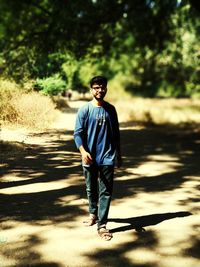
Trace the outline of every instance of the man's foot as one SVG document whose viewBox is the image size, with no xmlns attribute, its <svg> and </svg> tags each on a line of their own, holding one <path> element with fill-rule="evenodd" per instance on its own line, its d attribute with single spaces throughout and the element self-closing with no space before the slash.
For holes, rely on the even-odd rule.
<svg viewBox="0 0 200 267">
<path fill-rule="evenodd" d="M 83 222 L 84 225 L 87 226 L 91 226 L 97 223 L 97 216 L 93 214 L 90 214 L 88 218 L 89 219 L 87 219 L 84 221 Z"/>
<path fill-rule="evenodd" d="M 101 238 L 106 241 L 110 241 L 111 240 L 113 236 L 112 233 L 110 233 L 108 229 L 105 228 L 107 227 L 103 227 L 98 229 L 98 233 Z"/>
</svg>

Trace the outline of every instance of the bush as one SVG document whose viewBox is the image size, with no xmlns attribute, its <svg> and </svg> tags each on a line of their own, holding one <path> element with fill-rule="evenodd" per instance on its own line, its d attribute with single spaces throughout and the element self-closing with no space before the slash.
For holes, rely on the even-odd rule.
<svg viewBox="0 0 200 267">
<path fill-rule="evenodd" d="M 10 123 L 20 125 L 28 128 L 37 129 L 44 129 L 48 127 L 54 120 L 58 112 L 55 109 L 55 105 L 52 101 L 50 97 L 41 94 L 36 92 L 32 92 L 26 93 L 22 90 L 13 82 L 5 81 L 0 80 L 0 124 L 8 124 Z"/>
<path fill-rule="evenodd" d="M 55 106 L 50 98 L 48 97 L 35 92 L 31 92 L 33 93 L 26 94 L 22 94 L 19 99 L 14 99 L 13 101 L 13 105 L 16 111 L 17 115 L 17 123 L 25 126 L 31 128 L 43 129 L 46 128 L 52 123 L 56 116 Z"/>
<path fill-rule="evenodd" d="M 34 84 L 35 89 L 40 90 L 45 94 L 48 95 L 57 95 L 62 92 L 66 89 L 66 83 L 59 75 L 55 75 L 50 77 L 41 79 L 37 79 L 35 85 Z"/>
<path fill-rule="evenodd" d="M 17 120 L 17 115 L 14 107 L 12 102 L 14 98 L 15 99 L 18 99 L 20 96 L 20 91 L 18 85 L 14 82 L 12 82 L 8 80 L 0 80 L 0 121 L 8 121 L 12 122 Z"/>
</svg>

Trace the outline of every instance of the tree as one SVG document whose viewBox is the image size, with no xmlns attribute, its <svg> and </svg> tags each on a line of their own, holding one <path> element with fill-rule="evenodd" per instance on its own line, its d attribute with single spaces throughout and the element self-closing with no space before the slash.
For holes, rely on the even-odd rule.
<svg viewBox="0 0 200 267">
<path fill-rule="evenodd" d="M 198 71 L 198 60 L 192 59 L 195 55 L 198 59 L 199 25 L 199 6 L 197 1 L 191 0 L 101 0 L 70 1 L 66 0 L 0 0 L 0 47 L 1 51 L 0 58 L 0 69 L 5 75 L 12 76 L 19 82 L 25 77 L 34 79 L 54 76 L 58 74 L 68 82 L 70 87 L 76 82 L 86 84 L 82 77 L 83 70 L 88 64 L 95 70 L 106 72 L 111 79 L 120 73 L 126 76 L 129 82 L 128 86 L 132 91 L 152 95 L 159 94 L 160 88 L 174 88 L 180 96 L 190 94 L 192 89 L 197 88 L 198 78 L 191 73 Z M 184 45 L 186 36 L 189 36 L 188 46 Z"/>
</svg>

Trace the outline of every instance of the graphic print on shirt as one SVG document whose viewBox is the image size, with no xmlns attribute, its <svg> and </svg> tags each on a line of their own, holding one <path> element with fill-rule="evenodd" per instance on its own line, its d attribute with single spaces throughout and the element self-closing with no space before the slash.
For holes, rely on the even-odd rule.
<svg viewBox="0 0 200 267">
<path fill-rule="evenodd" d="M 103 113 L 100 107 L 99 110 L 99 111 L 97 115 L 96 114 L 96 118 L 98 126 L 100 126 L 106 122 L 106 115 L 104 110 L 103 109 Z"/>
</svg>

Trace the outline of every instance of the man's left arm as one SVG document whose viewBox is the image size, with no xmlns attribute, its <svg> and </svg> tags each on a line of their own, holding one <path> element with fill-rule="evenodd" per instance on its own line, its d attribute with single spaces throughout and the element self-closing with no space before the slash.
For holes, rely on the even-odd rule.
<svg viewBox="0 0 200 267">
<path fill-rule="evenodd" d="M 114 109 L 115 113 L 114 111 L 114 118 L 115 116 L 114 122 L 115 126 L 114 131 L 116 143 L 116 153 L 117 167 L 120 168 L 122 164 L 121 148 L 120 131 L 118 117 L 116 110 L 117 109 Z"/>
</svg>

